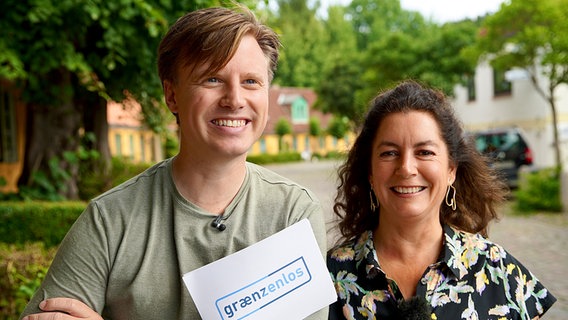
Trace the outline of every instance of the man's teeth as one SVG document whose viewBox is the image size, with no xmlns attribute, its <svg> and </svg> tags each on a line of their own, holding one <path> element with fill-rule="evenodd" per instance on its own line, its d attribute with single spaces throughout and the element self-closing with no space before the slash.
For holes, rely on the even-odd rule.
<svg viewBox="0 0 568 320">
<path fill-rule="evenodd" d="M 395 187 L 394 190 L 399 193 L 405 194 L 416 193 L 422 190 L 422 187 Z"/>
<path fill-rule="evenodd" d="M 214 120 L 213 122 L 215 125 L 229 127 L 241 127 L 245 125 L 247 121 L 243 120 Z"/>
</svg>

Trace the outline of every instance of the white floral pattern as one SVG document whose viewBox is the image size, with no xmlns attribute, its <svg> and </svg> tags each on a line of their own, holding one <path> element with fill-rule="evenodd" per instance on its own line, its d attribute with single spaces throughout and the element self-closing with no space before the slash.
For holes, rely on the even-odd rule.
<svg viewBox="0 0 568 320">
<path fill-rule="evenodd" d="M 532 273 L 500 246 L 478 235 L 460 231 L 445 225 L 445 247 L 438 262 L 432 265 L 426 270 L 422 279 L 417 285 L 417 295 L 422 296 L 427 300 L 432 309 L 431 319 L 472 319 L 519 319 L 528 320 L 540 317 L 549 309 L 556 300 Z M 330 307 L 330 319 L 394 319 L 397 314 L 397 301 L 403 298 L 395 282 L 387 277 L 381 270 L 375 254 L 371 231 L 367 231 L 351 243 L 330 250 L 328 257 L 328 266 L 338 294 L 338 301 Z"/>
</svg>

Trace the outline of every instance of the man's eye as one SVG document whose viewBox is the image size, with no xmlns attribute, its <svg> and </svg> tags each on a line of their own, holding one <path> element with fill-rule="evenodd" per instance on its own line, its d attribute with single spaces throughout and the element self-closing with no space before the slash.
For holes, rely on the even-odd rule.
<svg viewBox="0 0 568 320">
<path fill-rule="evenodd" d="M 259 82 L 253 79 L 248 79 L 244 81 L 246 84 L 256 84 Z"/>
</svg>

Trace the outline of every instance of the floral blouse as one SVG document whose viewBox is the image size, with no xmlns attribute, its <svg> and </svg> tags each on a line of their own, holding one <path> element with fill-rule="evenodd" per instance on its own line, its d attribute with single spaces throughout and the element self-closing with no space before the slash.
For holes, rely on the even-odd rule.
<svg viewBox="0 0 568 320">
<path fill-rule="evenodd" d="M 537 319 L 545 313 L 556 300 L 531 272 L 501 247 L 478 235 L 458 231 L 448 226 L 444 227 L 445 239 L 444 248 L 438 261 L 428 267 L 417 285 L 417 297 L 424 297 L 428 319 L 498 319 Z M 337 302 L 331 305 L 329 319 L 401 319 L 398 301 L 403 301 L 401 293 L 394 281 L 386 277 L 379 264 L 372 239 L 372 231 L 367 231 L 352 242 L 330 250 L 327 262 L 338 296 Z"/>
</svg>

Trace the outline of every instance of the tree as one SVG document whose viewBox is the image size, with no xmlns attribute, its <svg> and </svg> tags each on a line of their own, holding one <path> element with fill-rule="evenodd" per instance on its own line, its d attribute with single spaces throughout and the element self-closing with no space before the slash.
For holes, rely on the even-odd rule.
<svg viewBox="0 0 568 320">
<path fill-rule="evenodd" d="M 564 35 L 568 34 L 568 0 L 511 0 L 510 2 L 502 4 L 500 10 L 485 20 L 475 45 L 469 52 L 476 58 L 488 60 L 492 66 L 504 70 L 519 68 L 524 70 L 529 74 L 531 82 L 536 90 L 546 101 L 550 107 L 553 121 L 554 143 L 556 165 L 559 169 L 562 163 L 558 135 L 556 101 L 555 93 L 557 88 L 562 84 L 568 84 L 568 40 Z"/>
<path fill-rule="evenodd" d="M 121 101 L 125 98 L 132 97 L 141 103 L 147 125 L 159 131 L 165 112 L 161 97 L 161 86 L 155 70 L 156 50 L 161 36 L 171 22 L 184 11 L 217 3 L 213 0 L 160 1 L 154 0 L 91 1 L 71 0 L 62 1 L 38 0 L 23 1 L 13 0 L 4 0 L 0 5 L 0 77 L 10 80 L 22 90 L 27 109 L 27 140 L 23 170 L 19 183 L 20 188 L 33 187 L 54 187 L 57 194 L 69 199 L 77 199 L 78 166 L 76 154 L 81 142 L 81 132 L 94 132 L 96 137 L 93 144 L 88 146 L 97 150 L 108 160 L 109 154 L 107 142 L 106 104 L 108 100 Z M 54 167 L 61 169 L 68 175 L 54 175 Z M 43 181 L 37 179 L 39 172 L 43 172 Z"/>
<path fill-rule="evenodd" d="M 278 11 L 274 17 L 269 21 L 269 25 L 274 28 L 281 37 L 282 47 L 279 63 L 278 70 L 275 76 L 274 83 L 284 86 L 303 87 L 313 87 L 320 81 L 322 74 L 323 62 L 327 53 L 323 40 L 325 35 L 325 31 L 321 23 L 317 18 L 316 14 L 318 6 L 317 1 L 313 8 L 309 7 L 306 0 L 278 0 Z"/>
<path fill-rule="evenodd" d="M 339 116 L 341 117 L 333 117 L 327 129 L 328 133 L 332 136 L 338 139 L 344 138 L 349 129 L 349 120 L 348 118 Z"/>
<path fill-rule="evenodd" d="M 365 104 L 358 104 L 355 97 L 356 92 L 365 86 L 361 79 L 363 72 L 360 62 L 361 55 L 357 49 L 356 34 L 352 25 L 346 18 L 346 8 L 339 6 L 332 6 L 328 8 L 328 19 L 323 23 L 327 31 L 328 31 L 325 44 L 328 49 L 321 79 L 316 86 L 315 90 L 319 97 L 314 107 L 326 113 L 331 113 L 348 117 L 357 123 L 359 118 L 365 112 Z"/>
<path fill-rule="evenodd" d="M 282 151 L 283 147 L 283 141 L 282 141 L 284 136 L 292 133 L 292 129 L 291 125 L 287 119 L 285 118 L 280 118 L 277 122 L 275 126 L 275 133 L 278 135 L 279 139 L 279 151 Z"/>
</svg>

